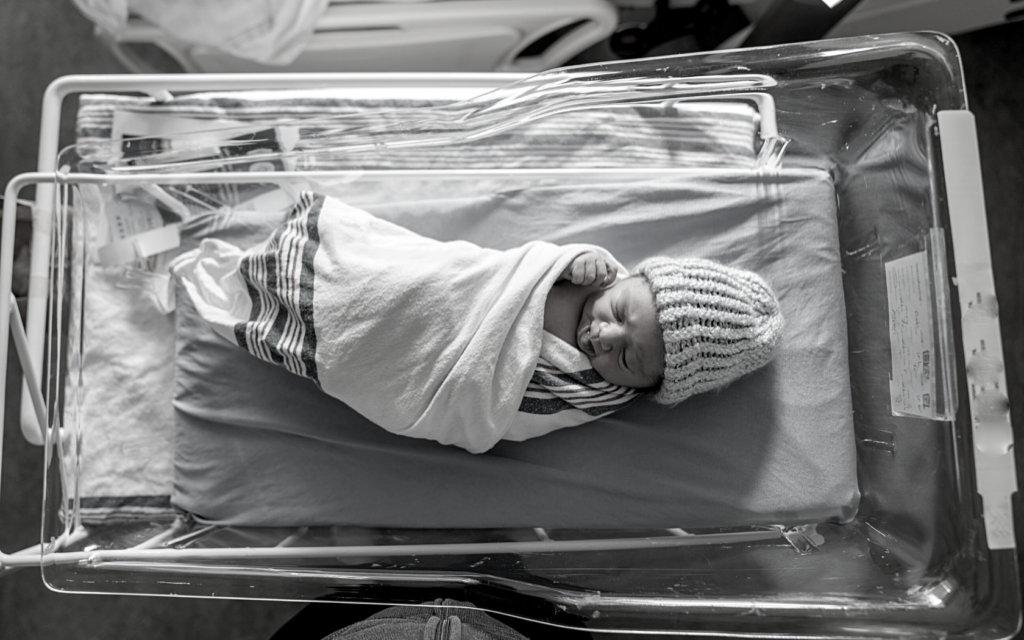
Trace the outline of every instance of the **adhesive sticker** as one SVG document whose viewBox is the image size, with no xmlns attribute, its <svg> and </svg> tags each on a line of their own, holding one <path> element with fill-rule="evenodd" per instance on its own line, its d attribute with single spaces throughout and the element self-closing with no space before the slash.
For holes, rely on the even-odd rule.
<svg viewBox="0 0 1024 640">
<path fill-rule="evenodd" d="M 890 382 L 890 394 L 893 413 L 928 418 L 936 418 L 936 382 L 932 300 L 927 253 L 919 252 L 885 263 L 885 269 L 889 314 L 888 318 L 892 359 Z"/>
<path fill-rule="evenodd" d="M 138 200 L 123 198 L 117 198 L 107 203 L 105 208 L 111 241 L 124 240 L 137 235 L 163 226 L 163 221 L 157 209 L 147 203 Z"/>
</svg>

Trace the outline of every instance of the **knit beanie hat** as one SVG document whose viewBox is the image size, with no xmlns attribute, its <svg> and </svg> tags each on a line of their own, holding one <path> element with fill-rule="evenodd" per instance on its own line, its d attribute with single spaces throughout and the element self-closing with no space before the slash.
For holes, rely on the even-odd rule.
<svg viewBox="0 0 1024 640">
<path fill-rule="evenodd" d="M 773 355 L 782 335 L 783 321 L 778 302 L 769 286 L 758 274 L 702 259 L 674 259 L 663 257 L 653 257 L 642 262 L 636 269 L 648 282 L 653 293 L 665 348 L 665 369 L 662 383 L 653 396 L 653 401 L 667 405 L 674 405 L 696 394 L 723 387 L 736 379 L 765 365 Z"/>
</svg>

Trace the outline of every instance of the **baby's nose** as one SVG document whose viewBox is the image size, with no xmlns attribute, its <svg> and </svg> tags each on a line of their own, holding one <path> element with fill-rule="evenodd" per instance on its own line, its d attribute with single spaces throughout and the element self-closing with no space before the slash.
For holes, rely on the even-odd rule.
<svg viewBox="0 0 1024 640">
<path fill-rule="evenodd" d="M 599 329 L 599 343 L 604 351 L 609 351 L 616 347 L 623 337 L 623 333 L 621 327 L 607 322 L 601 322 Z"/>
</svg>

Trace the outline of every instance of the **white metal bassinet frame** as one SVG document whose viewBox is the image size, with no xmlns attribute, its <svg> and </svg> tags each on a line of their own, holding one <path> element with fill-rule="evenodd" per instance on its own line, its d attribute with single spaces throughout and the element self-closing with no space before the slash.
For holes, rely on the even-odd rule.
<svg viewBox="0 0 1024 640">
<path fill-rule="evenodd" d="M 23 324 L 14 295 L 6 292 L 0 300 L 0 332 L 12 335 L 24 373 L 21 432 L 29 443 L 59 447 L 60 437 L 47 436 L 47 406 L 41 373 L 52 292 L 49 272 L 53 253 L 54 226 L 67 219 L 67 211 L 53 211 L 58 186 L 73 184 L 141 183 L 153 179 L 141 174 L 117 176 L 69 173 L 65 167 L 57 171 L 58 130 L 64 98 L 73 94 L 89 92 L 110 93 L 141 92 L 161 102 L 173 98 L 173 93 L 218 90 L 345 88 L 355 94 L 385 91 L 390 88 L 436 90 L 440 87 L 467 97 L 525 77 L 519 74 L 303 74 L 107 76 L 68 76 L 51 83 L 44 96 L 38 172 L 18 175 L 6 186 L 0 266 L 0 291 L 11 291 L 15 210 L 18 195 L 25 187 L 36 186 L 27 316 L 28 322 Z M 0 570 L 28 566 L 86 562 L 111 567 L 111 563 L 167 560 L 257 558 L 263 559 L 377 556 L 481 554 L 634 549 L 748 542 L 776 539 L 788 541 L 799 553 L 813 548 L 819 539 L 812 525 L 791 528 L 763 527 L 742 531 L 694 535 L 681 529 L 669 529 L 657 537 L 555 540 L 544 529 L 534 529 L 536 541 L 415 545 L 324 547 L 293 547 L 307 529 L 299 526 L 275 547 L 254 549 L 172 549 L 185 539 L 196 539 L 216 528 L 208 527 L 179 536 L 172 526 L 130 549 L 71 552 L 62 550 L 89 537 L 88 528 L 72 520 L 59 539 L 10 554 L 0 552 Z M 752 83 L 742 76 L 695 79 L 702 83 L 715 83 L 716 98 L 754 103 L 759 115 L 759 132 L 762 140 L 778 136 L 773 99 L 769 94 L 749 91 Z M 546 169 L 542 172 L 527 170 L 503 170 L 459 171 L 484 176 L 559 177 L 570 180 L 579 171 Z M 167 183 L 221 183 L 231 181 L 222 174 L 196 173 L 161 173 L 160 180 Z M 658 171 L 647 169 L 590 170 L 580 177 L 593 178 L 595 174 L 622 177 L 649 178 Z M 245 181 L 279 182 L 288 180 L 279 173 L 246 172 Z M 430 172 L 386 171 L 389 176 L 405 173 L 422 177 Z M 8 342 L 0 340 L 0 360 L 7 356 Z M 337 175 L 325 172 L 301 174 L 313 178 Z M 661 170 L 668 175 L 685 170 Z M 706 94 L 693 99 L 710 100 Z M 0 371 L 0 383 L 7 375 Z M 0 398 L 1 410 L 7 398 Z"/>
<path fill-rule="evenodd" d="M 36 444 L 61 440 L 46 434 L 46 404 L 40 379 L 48 312 L 51 224 L 64 218 L 52 209 L 57 185 L 142 180 L 136 176 L 120 177 L 74 174 L 56 170 L 57 131 L 63 99 L 75 92 L 142 92 L 163 100 L 180 91 L 331 87 L 351 87 L 354 91 L 399 87 L 454 87 L 467 92 L 482 91 L 520 77 L 489 74 L 305 74 L 285 76 L 269 74 L 246 76 L 82 76 L 63 78 L 50 86 L 44 100 L 38 172 L 20 175 L 7 186 L 0 249 L 0 335 L 12 334 L 25 372 L 21 428 L 27 440 Z M 636 549 L 786 539 L 799 551 L 811 549 L 818 539 L 812 527 L 789 530 L 778 528 L 693 536 L 678 528 L 650 538 L 552 540 L 546 531 L 538 529 L 534 541 L 336 547 L 296 547 L 306 530 L 297 527 L 273 548 L 177 549 L 173 545 L 209 533 L 209 528 L 192 531 L 180 539 L 172 527 L 127 550 L 66 551 L 89 533 L 83 526 L 69 526 L 61 538 L 15 553 L 0 553 L 0 569 L 70 563 L 131 571 L 143 562 L 150 571 L 182 571 L 195 561 L 197 570 L 233 572 L 250 576 L 270 568 L 229 566 L 236 559 L 339 558 L 345 557 L 515 553 Z M 962 319 L 962 349 L 967 359 L 980 341 L 988 344 L 987 354 L 1002 354 L 998 320 L 992 307 L 995 295 L 984 210 L 977 144 L 972 115 L 965 111 L 940 112 L 941 147 L 962 309 L 973 309 L 972 315 Z M 1009 417 L 993 421 L 991 409 L 970 400 L 975 432 L 975 471 L 978 493 L 983 497 L 988 549 L 1014 549 L 1011 500 L 1016 484 Z M 33 241 L 27 331 L 23 330 L 11 290 L 17 194 L 28 185 L 37 185 L 33 222 Z M 775 131 L 771 99 L 767 94 L 751 94 L 739 86 L 728 98 L 757 100 L 762 120 L 762 133 Z M 224 174 L 163 174 L 160 180 L 188 182 L 226 182 Z M 745 599 L 716 602 L 716 608 L 741 613 L 753 606 Z M 573 594 L 553 592 L 545 596 L 555 603 L 573 604 Z M 249 174 L 244 179 L 275 181 L 281 174 Z M 432 580 L 465 581 L 466 575 L 453 574 Z M 0 338 L 0 360 L 7 357 L 8 341 Z M 1005 390 L 1006 382 L 1000 367 L 996 382 Z M 366 578 L 357 571 L 349 571 L 350 580 Z M 223 561 L 215 566 L 198 564 L 211 561 Z M 0 383 L 5 381 L 5 372 L 0 368 Z"/>
</svg>

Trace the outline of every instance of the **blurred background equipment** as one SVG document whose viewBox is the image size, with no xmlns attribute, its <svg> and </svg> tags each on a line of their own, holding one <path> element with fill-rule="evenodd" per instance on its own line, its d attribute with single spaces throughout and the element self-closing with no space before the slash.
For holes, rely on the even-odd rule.
<svg viewBox="0 0 1024 640">
<path fill-rule="evenodd" d="M 698 0 L 380 0 L 360 3 L 349 0 L 268 0 L 259 4 L 237 0 L 72 0 L 96 25 L 96 33 L 126 67 L 135 72 L 311 72 L 382 71 L 536 72 L 570 64 L 654 56 L 850 36 L 909 31 L 938 31 L 954 35 L 1024 17 L 1024 9 L 1019 0 Z"/>
<path fill-rule="evenodd" d="M 255 28 L 239 28 L 231 2 L 202 4 L 197 0 L 165 0 L 161 5 L 185 5 L 188 16 L 165 9 L 158 13 L 127 11 L 123 21 L 109 19 L 106 24 L 96 19 L 96 12 L 82 11 L 97 24 L 97 33 L 128 68 L 136 72 L 184 71 L 196 72 L 477 71 L 535 72 L 561 66 L 580 52 L 609 37 L 619 22 L 616 7 L 607 0 L 467 0 L 352 3 L 344 0 L 279 0 L 267 3 L 238 2 L 258 14 L 262 3 L 267 15 L 248 18 Z M 158 4 L 152 0 L 131 0 L 128 6 Z M 75 0 L 77 5 L 105 3 L 109 0 Z M 276 56 L 264 55 L 269 48 L 279 52 Z M 204 23 L 202 30 L 189 25 Z"/>
</svg>

